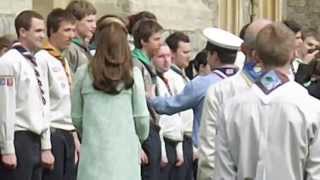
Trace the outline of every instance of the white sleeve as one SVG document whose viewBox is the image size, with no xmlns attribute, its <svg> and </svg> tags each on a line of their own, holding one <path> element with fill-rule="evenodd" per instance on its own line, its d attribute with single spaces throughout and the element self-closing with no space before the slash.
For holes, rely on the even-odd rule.
<svg viewBox="0 0 320 180">
<path fill-rule="evenodd" d="M 199 160 L 198 175 L 197 173 L 198 179 L 209 180 L 213 180 L 215 165 L 214 167 L 215 153 L 215 145 L 216 129 L 216 125 L 218 109 L 219 105 L 217 99 L 214 89 L 215 88 L 211 88 L 208 90 L 208 94 L 205 99 L 203 106 L 200 129 L 200 137 L 199 156 Z"/>
<path fill-rule="evenodd" d="M 9 64 L 0 59 L 0 115 L 0 148 L 1 154 L 15 154 L 14 139 L 14 131 L 16 111 L 16 79 L 13 67 Z"/>
<path fill-rule="evenodd" d="M 234 161 L 230 152 L 230 146 L 227 134 L 227 130 L 226 119 L 225 115 L 221 109 L 218 114 L 219 122 L 216 127 L 217 129 L 217 133 L 215 141 L 216 148 L 215 167 L 214 175 L 215 179 L 222 179 L 235 180 L 237 172 L 236 171 L 236 166 Z"/>
<path fill-rule="evenodd" d="M 313 180 L 320 179 L 320 150 L 319 152 L 320 146 L 320 114 L 319 110 L 316 109 L 319 108 L 320 103 L 316 103 L 318 104 L 312 109 L 313 108 L 309 108 L 313 110 L 314 111 L 307 114 L 310 116 L 310 119 L 313 123 L 308 128 L 308 136 L 309 140 L 308 147 L 308 154 L 305 165 L 305 179 L 308 180 Z M 316 112 L 318 113 L 313 113 Z"/>
</svg>

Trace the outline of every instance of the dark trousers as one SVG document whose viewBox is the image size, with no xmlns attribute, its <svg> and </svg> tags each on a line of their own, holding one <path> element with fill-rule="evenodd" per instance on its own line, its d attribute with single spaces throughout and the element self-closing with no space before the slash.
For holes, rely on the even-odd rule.
<svg viewBox="0 0 320 180">
<path fill-rule="evenodd" d="M 171 139 L 164 138 L 165 145 L 166 147 L 166 151 L 168 162 L 168 164 L 164 167 L 161 168 L 160 173 L 160 180 L 180 180 L 180 178 L 178 172 L 178 167 L 176 167 L 177 155 L 176 151 L 176 147 L 178 143 L 177 141 L 169 140 Z M 181 180 L 183 180 L 182 178 Z"/>
<path fill-rule="evenodd" d="M 7 170 L 9 169 L 4 168 L 2 163 L 0 163 L 0 179 L 3 180 L 41 180 L 42 169 L 41 166 L 41 153 L 40 136 L 33 133 L 29 131 L 16 131 L 14 137 L 15 152 L 17 159 L 17 165 L 16 169 L 12 170 Z"/>
<path fill-rule="evenodd" d="M 53 171 L 48 170 L 44 170 L 43 175 L 43 180 L 76 180 L 76 174 L 75 153 L 75 146 L 74 139 L 72 133 L 73 132 L 63 130 L 61 129 L 53 129 L 52 127 L 51 132 L 51 136 L 52 152 L 55 158 L 54 167 Z"/>
<path fill-rule="evenodd" d="M 148 138 L 147 139 L 143 144 L 143 149 L 147 155 L 148 156 L 149 164 L 145 165 L 142 165 L 141 169 L 142 179 L 143 180 L 159 180 L 160 172 L 161 151 L 161 144 L 159 134 L 159 128 L 152 125 L 150 125 L 150 129 Z"/>
<path fill-rule="evenodd" d="M 185 180 L 193 180 L 194 178 L 194 173 L 196 176 L 196 172 L 194 172 L 193 155 L 193 151 L 192 138 L 187 136 L 184 136 L 183 146 L 184 156 L 184 162 L 183 166 L 184 166 L 183 170 L 185 171 Z"/>
</svg>

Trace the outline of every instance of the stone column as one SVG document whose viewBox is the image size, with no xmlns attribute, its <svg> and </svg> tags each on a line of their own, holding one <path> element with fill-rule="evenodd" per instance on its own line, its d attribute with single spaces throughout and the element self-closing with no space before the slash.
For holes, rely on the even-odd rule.
<svg viewBox="0 0 320 180">
<path fill-rule="evenodd" d="M 0 4 L 0 36 L 6 34 L 11 33 L 15 34 L 14 23 L 14 19 L 17 14 L 23 10 L 30 9 L 32 9 L 32 0 L 19 0 L 15 1 L 12 0 L 8 1 L 2 1 Z"/>
</svg>

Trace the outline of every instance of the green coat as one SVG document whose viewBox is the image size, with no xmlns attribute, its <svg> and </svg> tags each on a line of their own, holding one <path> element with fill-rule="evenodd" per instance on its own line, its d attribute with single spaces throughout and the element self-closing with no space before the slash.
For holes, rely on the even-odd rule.
<svg viewBox="0 0 320 180">
<path fill-rule="evenodd" d="M 72 96 L 72 118 L 75 126 L 79 131 L 82 138 L 80 161 L 78 173 L 78 180 L 141 180 L 139 160 L 139 139 L 141 143 L 147 138 L 149 131 L 149 116 L 145 97 L 144 84 L 140 70 L 136 68 L 133 70 L 134 84 L 132 88 L 128 90 L 123 90 L 117 95 L 110 95 L 101 91 L 98 91 L 93 88 L 91 75 L 88 71 L 88 66 L 84 64 L 77 72 L 75 76 L 75 84 Z"/>
</svg>

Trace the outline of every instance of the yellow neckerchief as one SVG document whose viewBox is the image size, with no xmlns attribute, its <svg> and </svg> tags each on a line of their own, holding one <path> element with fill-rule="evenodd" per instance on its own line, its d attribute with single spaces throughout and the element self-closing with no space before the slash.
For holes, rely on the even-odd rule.
<svg viewBox="0 0 320 180">
<path fill-rule="evenodd" d="M 44 43 L 42 48 L 48 52 L 51 55 L 60 61 L 62 64 L 68 80 L 69 86 L 71 88 L 72 79 L 71 75 L 72 76 L 71 72 L 70 67 L 66 59 L 67 58 L 64 58 L 60 50 L 59 50 L 52 45 L 50 43 L 47 39 Z"/>
</svg>

